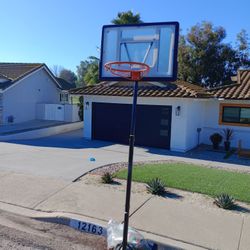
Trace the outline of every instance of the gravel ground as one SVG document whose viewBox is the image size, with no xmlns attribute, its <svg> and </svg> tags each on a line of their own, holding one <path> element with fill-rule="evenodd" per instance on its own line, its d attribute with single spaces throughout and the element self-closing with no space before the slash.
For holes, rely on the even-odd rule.
<svg viewBox="0 0 250 250">
<path fill-rule="evenodd" d="M 90 172 L 90 174 L 96 174 L 101 175 L 107 172 L 113 174 L 118 171 L 124 168 L 127 168 L 128 164 L 127 162 L 119 162 L 121 163 L 116 163 L 103 166 L 99 168 L 95 169 Z M 155 164 L 166 163 L 176 163 L 173 161 L 169 161 L 169 160 L 167 161 L 148 161 L 134 162 L 134 165 L 139 166 L 143 166 L 143 165 L 151 163 Z"/>
<path fill-rule="evenodd" d="M 127 162 L 122 162 L 120 163 L 116 163 L 103 166 L 99 168 L 93 170 L 88 173 L 93 174 L 102 175 L 107 172 L 108 172 L 112 174 L 122 169 L 127 168 L 128 164 Z M 202 164 L 199 164 L 198 166 L 218 169 L 225 170 L 233 172 L 245 173 L 249 173 L 250 175 L 250 168 L 235 168 L 223 166 L 224 167 L 218 166 L 214 166 Z M 150 161 L 134 162 L 134 166 L 142 166 L 146 164 L 153 164 L 172 163 L 180 163 L 191 164 L 193 163 L 188 163 L 183 161 L 163 160 L 159 161 Z M 197 165 L 196 164 L 192 164 L 195 165 Z"/>
<path fill-rule="evenodd" d="M 25 217 L 23 217 L 10 213 L 0 211 L 0 249 L 8 250 L 12 249 L 23 250 L 33 249 L 42 250 L 76 250 L 81 249 L 92 250 L 101 250 L 106 249 L 106 239 L 102 237 L 82 233 L 63 225 L 42 222 Z"/>
</svg>

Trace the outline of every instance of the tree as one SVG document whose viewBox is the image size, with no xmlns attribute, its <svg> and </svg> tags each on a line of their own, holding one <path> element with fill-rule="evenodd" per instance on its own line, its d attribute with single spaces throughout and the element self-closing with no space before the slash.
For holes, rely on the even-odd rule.
<svg viewBox="0 0 250 250">
<path fill-rule="evenodd" d="M 81 61 L 79 66 L 77 66 L 77 84 L 78 86 L 91 85 L 99 82 L 99 76 L 98 78 L 99 68 L 99 60 L 97 57 L 91 56 L 86 60 L 85 61 Z"/>
<path fill-rule="evenodd" d="M 62 69 L 59 74 L 59 77 L 69 82 L 70 83 L 75 84 L 75 83 L 77 79 L 76 74 L 70 70 L 66 69 Z"/>
<path fill-rule="evenodd" d="M 117 25 L 122 24 L 137 24 L 142 23 L 142 21 L 140 17 L 140 15 L 139 13 L 135 14 L 134 15 L 132 11 L 129 11 L 125 12 L 118 12 L 117 17 L 111 21 L 112 23 Z"/>
<path fill-rule="evenodd" d="M 226 36 L 226 30 L 222 27 L 215 27 L 209 22 L 205 22 L 193 26 L 186 36 L 181 36 L 180 39 L 178 56 L 179 64 L 179 70 L 178 77 L 183 80 L 192 82 L 207 87 L 213 87 L 230 83 L 232 75 L 236 74 L 237 68 L 237 52 L 230 44 L 222 43 Z"/>
<path fill-rule="evenodd" d="M 78 113 L 78 114 L 80 121 L 83 121 L 84 115 L 83 113 L 84 109 L 84 100 L 82 95 L 81 97 L 80 95 L 79 100 L 78 104 L 77 104 L 79 108 Z"/>
<path fill-rule="evenodd" d="M 95 57 L 91 56 L 93 57 L 89 57 L 90 61 L 86 72 L 84 76 L 84 82 L 88 85 L 92 85 L 99 82 L 99 59 Z"/>
<path fill-rule="evenodd" d="M 77 66 L 77 86 L 80 87 L 84 86 L 85 84 L 84 79 L 84 75 L 86 74 L 88 66 L 89 66 L 89 61 L 87 60 L 83 60 L 85 61 L 81 61 L 79 66 Z"/>
<path fill-rule="evenodd" d="M 237 35 L 236 47 L 237 51 L 238 65 L 239 68 L 249 68 L 250 66 L 250 47 L 248 35 L 246 32 L 246 30 L 242 29 Z"/>
<path fill-rule="evenodd" d="M 59 77 L 60 73 L 63 69 L 63 67 L 59 65 L 52 65 L 54 66 L 50 67 L 50 69 L 55 76 L 58 77 Z"/>
</svg>

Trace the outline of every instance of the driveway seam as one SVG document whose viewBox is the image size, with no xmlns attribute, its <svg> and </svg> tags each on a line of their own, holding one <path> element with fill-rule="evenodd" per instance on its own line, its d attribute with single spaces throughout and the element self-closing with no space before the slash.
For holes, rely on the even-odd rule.
<svg viewBox="0 0 250 250">
<path fill-rule="evenodd" d="M 237 250 L 241 249 L 240 248 L 240 244 L 242 239 L 242 235 L 244 223 L 245 219 L 244 221 L 244 215 L 242 218 L 242 223 L 240 233 L 238 245 Z"/>
<path fill-rule="evenodd" d="M 33 204 L 32 209 L 36 209 L 37 205 L 38 206 L 49 199 L 55 195 L 68 187 L 74 183 L 70 183 L 68 184 L 62 188 L 52 193 L 47 197 L 40 201 L 34 205 Z"/>
<path fill-rule="evenodd" d="M 2 203 L 14 206 L 23 208 L 28 209 L 34 210 L 32 208 L 24 206 L 19 204 L 15 204 L 13 203 L 0 200 L 0 203 Z"/>
</svg>

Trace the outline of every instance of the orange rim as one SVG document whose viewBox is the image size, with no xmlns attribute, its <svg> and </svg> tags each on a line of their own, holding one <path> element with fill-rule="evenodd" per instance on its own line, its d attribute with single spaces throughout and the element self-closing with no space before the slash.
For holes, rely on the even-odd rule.
<svg viewBox="0 0 250 250">
<path fill-rule="evenodd" d="M 145 75 L 149 72 L 150 68 L 147 64 L 138 62 L 122 62 L 116 61 L 114 62 L 109 62 L 104 65 L 104 66 L 106 70 L 111 72 L 112 74 L 120 77 L 125 78 L 129 80 L 139 80 Z M 129 69 L 122 69 L 114 68 L 115 65 L 130 65 L 131 68 Z M 135 65 L 141 67 L 138 69 L 133 69 L 132 66 Z"/>
</svg>

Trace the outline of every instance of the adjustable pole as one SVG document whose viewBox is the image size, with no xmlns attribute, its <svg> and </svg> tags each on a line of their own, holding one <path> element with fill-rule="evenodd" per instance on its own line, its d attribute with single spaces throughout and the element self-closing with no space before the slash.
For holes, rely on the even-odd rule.
<svg viewBox="0 0 250 250">
<path fill-rule="evenodd" d="M 128 168 L 127 182 L 126 195 L 125 211 L 124 216 L 124 223 L 123 238 L 122 249 L 125 250 L 127 249 L 128 228 L 129 222 L 130 198 L 131 192 L 132 173 L 133 163 L 134 142 L 135 138 L 136 114 L 137 97 L 138 87 L 138 81 L 135 81 L 134 85 L 133 96 L 133 101 L 131 119 L 130 131 L 129 142 L 129 147 Z"/>
</svg>

